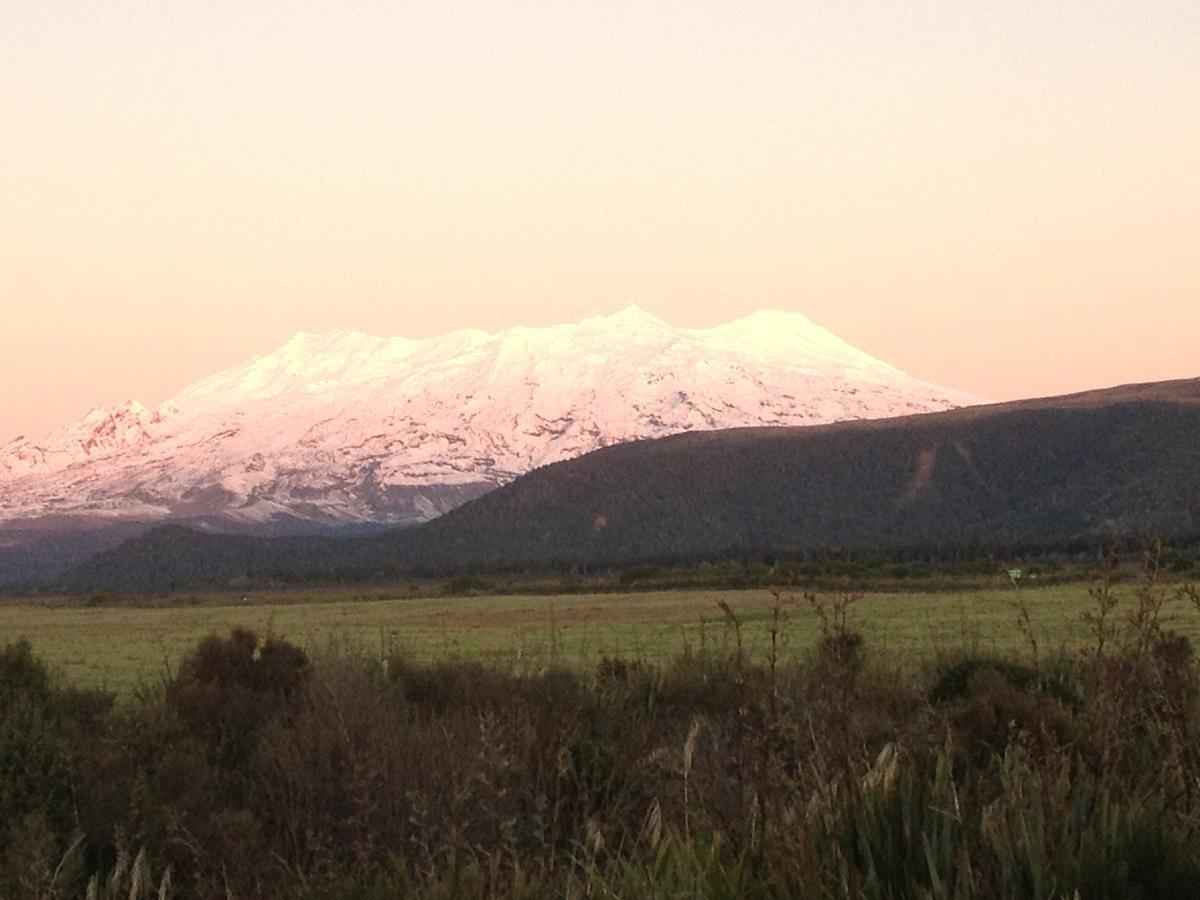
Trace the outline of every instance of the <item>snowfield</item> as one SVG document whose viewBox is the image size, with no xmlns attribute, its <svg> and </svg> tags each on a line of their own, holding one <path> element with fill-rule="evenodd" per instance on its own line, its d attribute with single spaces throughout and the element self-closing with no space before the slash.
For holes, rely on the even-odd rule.
<svg viewBox="0 0 1200 900">
<path fill-rule="evenodd" d="M 424 340 L 379 337 L 355 332 L 300 333 L 273 353 L 203 379 L 152 410 L 132 401 L 115 408 L 102 408 L 40 440 L 18 439 L 0 447 L 0 521 L 58 515 L 143 520 L 206 516 L 257 526 L 296 519 L 317 523 L 411 522 L 428 520 L 533 468 L 619 442 L 692 430 L 768 425 L 804 425 L 936 411 L 981 402 L 975 397 L 920 381 L 856 349 L 799 314 L 765 311 L 710 329 L 678 329 L 634 306 L 613 315 L 544 328 L 513 328 L 496 334 L 467 329 Z"/>
</svg>

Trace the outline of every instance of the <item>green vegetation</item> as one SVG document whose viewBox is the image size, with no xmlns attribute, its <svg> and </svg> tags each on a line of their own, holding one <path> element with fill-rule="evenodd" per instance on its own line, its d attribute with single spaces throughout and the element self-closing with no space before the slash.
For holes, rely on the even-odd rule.
<svg viewBox="0 0 1200 900">
<path fill-rule="evenodd" d="M 336 642 L 376 657 L 400 651 L 415 661 L 471 660 L 512 671 L 529 671 L 552 665 L 587 670 L 607 656 L 662 663 L 690 650 L 727 649 L 732 637 L 718 604 L 726 602 L 742 622 L 745 647 L 752 659 L 763 660 L 769 647 L 775 600 L 770 590 L 716 591 L 667 591 L 615 594 L 413 597 L 386 589 L 296 589 L 248 594 L 171 595 L 149 601 L 98 593 L 82 601 L 61 598 L 7 603 L 2 608 L 3 640 L 28 639 L 40 657 L 74 684 L 125 692 L 140 684 L 156 683 L 200 637 L 241 627 L 284 639 L 315 653 Z M 1041 588 L 862 594 L 851 608 L 855 626 L 873 647 L 886 648 L 888 660 L 901 666 L 964 650 L 1006 656 L 1024 652 L 1015 603 L 1022 600 L 1043 650 L 1075 649 L 1089 638 L 1082 616 L 1092 605 L 1087 582 Z M 784 593 L 784 618 L 780 630 L 780 655 L 785 659 L 800 659 L 814 648 L 821 626 L 804 593 Z M 1200 612 L 1181 608 L 1176 628 L 1200 641 Z M 1128 591 L 1118 602 L 1129 609 L 1134 601 Z"/>
<path fill-rule="evenodd" d="M 405 651 L 365 652 L 343 641 L 305 649 L 241 629 L 201 638 L 163 680 L 123 699 L 64 685 L 24 641 L 0 651 L 0 896 L 40 898 L 583 898 L 1046 898 L 1176 898 L 1200 894 L 1200 669 L 1186 633 L 1200 615 L 1200 589 L 1161 583 L 1153 566 L 1143 584 L 1123 588 L 1108 581 L 1088 593 L 1044 591 L 960 597 L 809 597 L 792 607 L 781 594 L 756 604 L 747 595 L 409 601 L 173 609 L 41 609 L 38 616 L 129 616 L 339 614 L 417 609 L 423 616 L 519 618 L 550 634 L 550 662 L 515 672 L 466 661 L 421 662 Z M 671 602 L 682 605 L 675 627 L 715 600 L 712 636 L 666 658 L 607 655 L 591 666 L 571 647 L 562 624 L 623 602 L 661 622 Z M 952 613 L 952 603 L 992 606 L 998 635 L 936 654 L 917 610 Z M 892 648 L 925 656 L 923 664 L 896 667 Z M 1067 604 L 1081 626 L 1049 639 L 1046 627 L 1064 628 Z"/>
</svg>

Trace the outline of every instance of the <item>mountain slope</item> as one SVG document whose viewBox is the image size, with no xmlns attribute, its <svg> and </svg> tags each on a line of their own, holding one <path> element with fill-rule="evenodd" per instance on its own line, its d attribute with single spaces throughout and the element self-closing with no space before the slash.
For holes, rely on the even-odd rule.
<svg viewBox="0 0 1200 900">
<path fill-rule="evenodd" d="M 341 540 L 225 538 L 178 529 L 145 535 L 96 558 L 74 574 L 76 586 L 157 587 L 195 582 L 219 583 L 242 574 L 329 573 L 340 568 L 378 572 L 408 569 L 618 564 L 673 558 L 714 558 L 748 552 L 800 552 L 822 548 L 902 548 L 1056 544 L 1154 532 L 1185 536 L 1200 534 L 1200 378 L 892 419 L 802 428 L 752 428 L 681 435 L 620 445 L 539 469 L 424 526 L 362 538 Z"/>
<path fill-rule="evenodd" d="M 746 429 L 679 436 L 607 449 L 569 463 L 545 468 L 408 536 L 393 537 L 397 554 L 409 560 L 505 563 L 551 559 L 613 561 L 713 554 L 726 550 L 783 550 L 822 547 L 872 547 L 1059 542 L 1106 535 L 1200 531 L 1200 379 L 1041 400 L 984 406 L 931 415 L 799 429 Z"/>
<path fill-rule="evenodd" d="M 0 522 L 53 515 L 143 521 L 192 519 L 290 529 L 296 523 L 400 523 L 426 521 L 537 467 L 619 442 L 687 431 L 754 425 L 801 425 L 939 410 L 976 402 L 975 398 L 918 381 L 850 346 L 796 313 L 762 312 L 713 329 L 677 329 L 634 306 L 614 315 L 544 329 L 516 328 L 495 334 L 467 330 L 425 340 L 374 337 L 360 333 L 300 334 L 268 356 L 199 381 L 153 410 L 132 402 L 114 409 L 100 409 L 42 441 L 18 439 L 0 448 Z"/>
</svg>

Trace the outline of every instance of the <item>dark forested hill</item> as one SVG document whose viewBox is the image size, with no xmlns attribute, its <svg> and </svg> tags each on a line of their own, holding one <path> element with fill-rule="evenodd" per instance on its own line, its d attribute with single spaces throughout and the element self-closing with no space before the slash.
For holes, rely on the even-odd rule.
<svg viewBox="0 0 1200 900">
<path fill-rule="evenodd" d="M 362 538 L 268 540 L 200 535 L 178 529 L 154 531 L 98 556 L 73 574 L 75 585 L 150 586 L 197 581 L 224 581 L 240 575 L 319 573 L 340 569 L 384 573 L 416 568 L 543 567 L 578 563 L 615 564 L 751 552 L 796 553 L 807 549 L 1043 545 L 1151 532 L 1182 536 L 1200 533 L 1200 378 L 901 418 L 802 428 L 754 428 L 691 434 L 619 445 L 541 469 L 421 527 Z"/>
</svg>

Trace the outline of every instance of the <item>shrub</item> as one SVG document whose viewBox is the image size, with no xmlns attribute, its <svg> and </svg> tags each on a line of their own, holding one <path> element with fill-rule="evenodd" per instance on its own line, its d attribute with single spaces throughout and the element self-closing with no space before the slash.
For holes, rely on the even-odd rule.
<svg viewBox="0 0 1200 900">
<path fill-rule="evenodd" d="M 726 604 L 729 645 L 665 662 L 604 658 L 590 676 L 555 670 L 516 673 L 460 661 L 418 666 L 400 656 L 382 660 L 336 644 L 310 658 L 293 645 L 240 631 L 199 641 L 171 680 L 114 708 L 108 698 L 62 689 L 23 643 L 0 652 L 0 896 L 114 896 L 245 897 L 507 897 L 617 896 L 935 898 L 1200 896 L 1200 867 L 1190 849 L 1200 837 L 1200 768 L 1197 665 L 1189 641 L 1166 626 L 1165 596 L 1148 590 L 1129 621 L 1103 620 L 1096 648 L 1027 665 L 989 656 L 953 659 L 924 676 L 881 669 L 850 620 L 853 597 L 809 598 L 824 628 L 813 654 L 802 662 L 754 662 L 741 643 L 751 627 Z M 787 626 L 780 594 L 768 638 Z"/>
<path fill-rule="evenodd" d="M 251 631 L 237 629 L 224 639 L 213 634 L 203 639 L 185 658 L 178 674 L 166 687 L 165 704 L 186 724 L 190 733 L 203 742 L 221 767 L 231 771 L 245 764 L 253 748 L 255 737 L 262 725 L 280 712 L 303 685 L 309 674 L 309 664 L 304 652 L 286 642 L 270 640 L 261 645 Z"/>
</svg>

